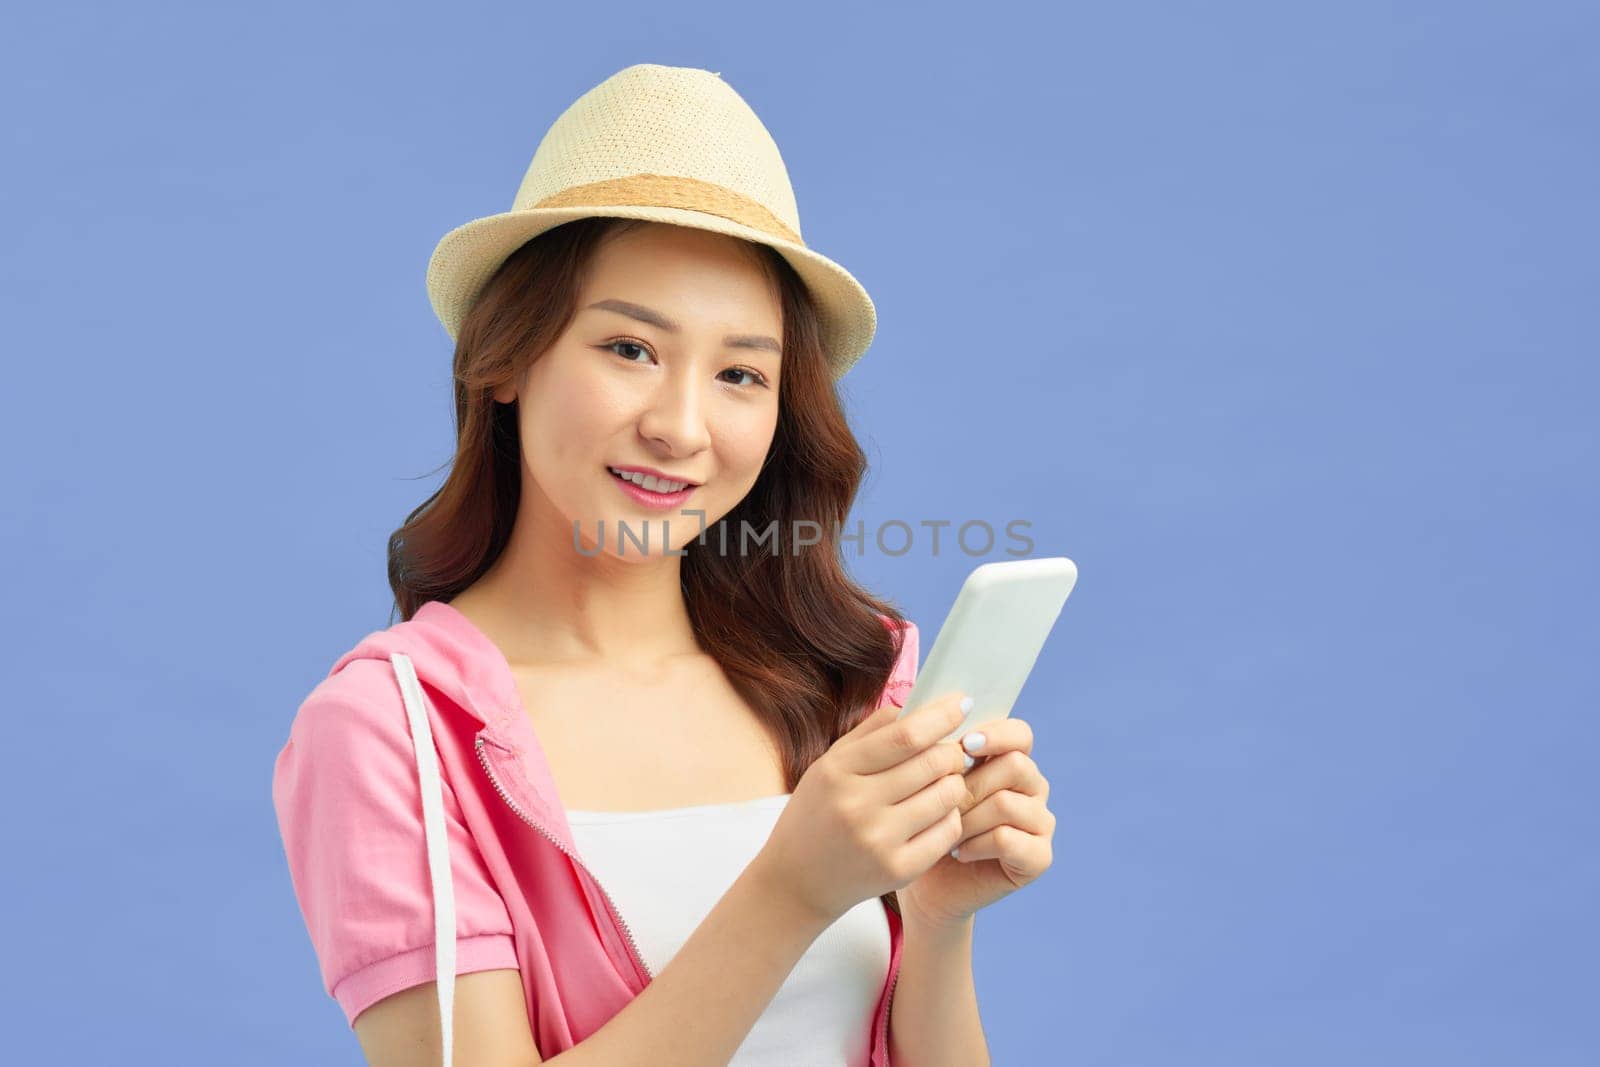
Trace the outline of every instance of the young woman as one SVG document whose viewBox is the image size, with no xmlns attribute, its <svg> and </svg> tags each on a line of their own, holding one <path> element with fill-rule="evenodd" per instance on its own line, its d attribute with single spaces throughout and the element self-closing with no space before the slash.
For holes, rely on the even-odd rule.
<svg viewBox="0 0 1600 1067">
<path fill-rule="evenodd" d="M 917 666 L 917 627 L 845 576 L 839 534 L 866 467 L 834 387 L 871 340 L 872 304 L 842 269 L 804 247 L 777 149 L 741 98 L 711 72 L 640 64 L 616 74 L 571 107 L 541 143 L 513 211 L 452 231 L 429 267 L 434 304 L 455 339 L 456 454 L 447 480 L 389 540 L 389 575 L 402 621 L 357 643 L 302 704 L 275 767 L 273 793 L 294 886 L 329 992 L 341 1005 L 373 1067 L 652 1063 L 980 1064 L 988 1061 L 970 969 L 974 914 L 1048 868 L 1054 824 L 1027 723 L 1012 716 L 967 747 L 947 738 L 962 720 L 958 694 L 897 717 Z M 448 921 L 425 827 L 430 779 L 439 793 Z M 426 717 L 431 744 L 408 728 L 408 712 Z"/>
</svg>

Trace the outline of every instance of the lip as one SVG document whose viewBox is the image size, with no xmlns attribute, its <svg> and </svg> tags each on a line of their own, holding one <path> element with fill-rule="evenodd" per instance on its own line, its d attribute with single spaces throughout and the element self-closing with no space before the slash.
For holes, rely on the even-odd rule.
<svg viewBox="0 0 1600 1067">
<path fill-rule="evenodd" d="M 663 480 L 688 482 L 688 488 L 693 488 L 701 484 L 690 479 L 653 468 L 640 466 L 608 465 L 608 468 L 646 475 L 651 475 Z"/>
<path fill-rule="evenodd" d="M 673 493 L 666 493 L 651 491 L 620 478 L 607 469 L 607 477 L 625 493 L 642 506 L 656 510 L 668 510 L 678 507 L 687 501 L 697 487 L 694 483 L 688 484 L 683 489 Z M 617 469 L 648 473 L 637 468 L 619 467 Z"/>
</svg>

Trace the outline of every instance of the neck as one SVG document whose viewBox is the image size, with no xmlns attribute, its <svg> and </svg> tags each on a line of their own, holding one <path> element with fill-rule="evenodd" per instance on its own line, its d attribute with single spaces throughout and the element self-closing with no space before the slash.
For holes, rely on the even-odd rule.
<svg viewBox="0 0 1600 1067">
<path fill-rule="evenodd" d="M 598 526 L 590 521 L 579 528 L 581 540 L 575 545 L 573 528 L 537 490 L 524 494 L 511 539 L 490 570 L 451 603 L 484 619 L 496 632 L 509 661 L 527 666 L 623 661 L 638 669 L 702 654 L 689 617 L 680 584 L 682 557 L 663 553 L 661 519 L 627 519 L 628 530 L 642 542 L 649 535 L 649 555 L 625 535 L 619 550 L 615 517 L 606 518 L 604 548 L 597 546 Z M 673 536 L 680 539 L 680 528 L 699 530 L 694 517 L 671 516 Z"/>
</svg>

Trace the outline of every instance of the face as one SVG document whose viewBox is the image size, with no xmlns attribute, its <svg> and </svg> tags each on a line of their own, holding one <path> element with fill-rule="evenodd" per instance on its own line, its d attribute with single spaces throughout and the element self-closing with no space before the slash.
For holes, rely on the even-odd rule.
<svg viewBox="0 0 1600 1067">
<path fill-rule="evenodd" d="M 708 526 L 729 512 L 754 487 L 777 423 L 783 325 L 778 291 L 748 248 L 735 238 L 671 225 L 649 224 L 610 237 L 596 250 L 573 320 L 551 350 L 531 365 L 520 388 L 506 386 L 495 394 L 503 403 L 518 397 L 523 469 L 523 513 L 517 521 L 534 521 L 570 548 L 576 523 L 585 553 L 593 556 L 603 534 L 603 552 L 632 563 L 663 558 L 667 546 L 679 551 L 702 533 L 701 511 Z M 652 468 L 675 480 L 699 483 L 664 499 L 650 484 L 636 490 L 611 471 L 617 468 Z"/>
</svg>

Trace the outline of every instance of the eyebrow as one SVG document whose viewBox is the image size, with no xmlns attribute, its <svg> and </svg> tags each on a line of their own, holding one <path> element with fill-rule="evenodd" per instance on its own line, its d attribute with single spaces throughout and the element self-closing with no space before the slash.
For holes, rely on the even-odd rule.
<svg viewBox="0 0 1600 1067">
<path fill-rule="evenodd" d="M 670 333 L 680 333 L 679 325 L 656 310 L 634 303 L 618 299 L 605 299 L 589 305 L 588 309 L 610 310 L 655 326 Z M 723 343 L 729 347 L 768 350 L 781 356 L 781 347 L 778 341 L 767 335 L 730 335 L 725 337 Z"/>
</svg>

